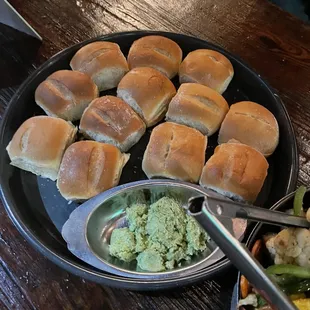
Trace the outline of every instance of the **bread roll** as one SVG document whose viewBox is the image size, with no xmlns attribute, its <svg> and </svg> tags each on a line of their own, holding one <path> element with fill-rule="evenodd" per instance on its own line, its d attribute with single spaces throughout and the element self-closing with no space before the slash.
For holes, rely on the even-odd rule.
<svg viewBox="0 0 310 310">
<path fill-rule="evenodd" d="M 143 119 L 148 127 L 152 126 L 161 120 L 164 116 L 168 108 L 168 105 L 171 99 L 176 93 L 176 89 L 170 80 L 165 76 L 155 69 L 144 67 L 140 67 L 132 70 L 126 74 L 119 84 L 117 90 L 117 96 L 124 100 L 128 104 L 132 107 L 135 112 Z"/>
<path fill-rule="evenodd" d="M 119 149 L 112 145 L 91 141 L 81 141 L 73 144 L 66 150 L 61 165 L 57 182 L 57 186 L 62 196 L 66 199 L 71 201 L 76 200 L 86 200 L 96 195 L 117 185 L 121 175 L 122 170 L 129 158 L 129 154 L 122 154 Z"/>
<path fill-rule="evenodd" d="M 204 166 L 200 180 L 200 185 L 206 188 L 211 189 L 230 198 L 233 198 L 240 201 L 254 202 L 258 195 L 263 185 L 267 175 L 268 163 L 264 156 L 253 148 L 243 144 L 233 142 L 217 146 L 214 153 Z"/>
<path fill-rule="evenodd" d="M 178 73 L 179 67 L 182 60 L 182 51 L 178 44 L 171 40 L 162 36 L 158 36 L 152 35 L 150 36 L 146 36 L 139 39 L 134 42 L 129 50 L 128 59 L 129 68 L 131 69 L 139 67 L 151 67 L 159 71 L 171 79 Z"/>
<path fill-rule="evenodd" d="M 77 120 L 81 118 L 83 112 L 92 100 L 98 97 L 99 93 L 98 89 L 89 76 L 81 72 L 66 70 L 60 70 L 51 75 L 38 86 L 35 92 L 35 102 L 50 116 L 59 117 L 71 121 Z"/>
<path fill-rule="evenodd" d="M 162 177 L 198 183 L 199 178 L 201 174 L 205 159 L 205 153 L 207 145 L 207 137 L 203 135 L 198 131 L 189 127 L 169 122 L 167 122 L 157 126 L 153 130 L 143 158 L 142 168 L 148 178 L 158 177 Z"/>
<path fill-rule="evenodd" d="M 203 85 L 192 83 L 185 83 L 180 86 L 175 97 L 171 101 L 166 116 L 166 120 L 189 126 L 194 128 L 206 135 L 210 136 L 218 130 L 225 116 L 229 109 L 227 102 L 220 94 L 208 87 Z"/>
<path fill-rule="evenodd" d="M 277 146 L 279 141 L 279 130 L 277 121 L 271 112 L 262 106 L 256 103 L 248 101 L 244 101 L 232 105 L 221 126 L 218 139 L 219 144 L 225 143 L 231 139 L 235 139 L 256 149 L 261 152 L 264 156 L 268 157 L 273 153 Z"/>
<path fill-rule="evenodd" d="M 185 58 L 181 64 L 179 70 L 179 79 L 180 83 L 195 83 L 202 84 L 211 88 L 215 90 L 221 94 L 226 90 L 229 84 L 233 77 L 234 73 L 233 67 L 230 61 L 223 55 L 215 51 L 206 49 L 200 49 L 189 53 Z"/>
<path fill-rule="evenodd" d="M 146 127 L 144 123 L 136 113 L 132 109 L 132 108 L 121 99 L 113 96 L 104 96 L 94 100 L 85 111 L 80 122 L 80 130 L 84 136 L 95 140 L 101 142 L 112 144 L 119 148 L 123 152 L 124 152 L 131 148 L 134 144 L 138 142 L 141 137 L 145 132 Z"/>
<path fill-rule="evenodd" d="M 72 70 L 84 72 L 89 75 L 98 87 L 100 91 L 111 89 L 117 86 L 122 77 L 128 72 L 128 64 L 118 44 L 104 41 L 97 41 L 89 44 L 83 47 L 75 54 L 70 63 Z"/>
<path fill-rule="evenodd" d="M 47 116 L 35 116 L 25 121 L 19 128 L 14 135 L 11 141 L 7 147 L 7 151 L 12 165 L 24 170 L 29 171 L 35 174 L 52 180 L 56 180 L 62 157 L 65 150 L 74 140 L 77 130 L 73 125 L 61 119 Z"/>
</svg>

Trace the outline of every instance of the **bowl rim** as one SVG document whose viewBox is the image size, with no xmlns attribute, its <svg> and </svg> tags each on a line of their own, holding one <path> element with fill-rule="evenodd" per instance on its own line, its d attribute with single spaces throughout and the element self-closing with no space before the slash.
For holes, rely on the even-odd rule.
<svg viewBox="0 0 310 310">
<path fill-rule="evenodd" d="M 130 289 L 135 290 L 157 290 L 193 284 L 195 282 L 208 278 L 225 270 L 231 265 L 230 261 L 226 258 L 218 263 L 207 268 L 198 274 L 194 274 L 184 278 L 166 281 L 150 281 L 131 279 L 120 277 L 116 277 L 110 274 L 96 271 L 85 266 L 81 266 L 78 262 L 73 262 L 69 259 L 52 250 L 47 246 L 42 243 L 35 233 L 31 231 L 21 217 L 11 195 L 8 191 L 2 184 L 2 178 L 0 173 L 0 189 L 2 202 L 9 217 L 22 236 L 38 251 L 44 256 L 60 267 L 72 273 L 91 281 L 107 285 L 113 287 Z M 146 30 L 119 32 L 102 35 L 77 43 L 62 50 L 55 54 L 36 69 L 20 86 L 11 99 L 3 116 L 0 126 L 0 141 L 3 141 L 4 129 L 8 120 L 8 116 L 11 112 L 21 94 L 27 86 L 34 78 L 38 74 L 53 63 L 57 61 L 63 54 L 67 53 L 73 48 L 78 48 L 95 41 L 106 40 L 112 39 L 119 36 L 129 36 L 133 34 L 137 34 L 143 36 L 149 35 L 178 36 L 194 40 L 198 43 L 206 43 L 215 50 L 219 51 L 233 59 L 241 65 L 245 70 L 249 71 L 259 79 L 262 85 L 266 86 L 279 103 L 288 122 L 287 126 L 294 135 L 293 143 L 292 166 L 290 171 L 290 175 L 287 187 L 287 192 L 291 191 L 295 186 L 297 181 L 298 173 L 294 167 L 298 166 L 298 158 L 297 145 L 293 127 L 286 108 L 279 97 L 268 83 L 264 80 L 249 66 L 237 56 L 227 51 L 223 48 L 208 41 L 189 35 L 171 32 Z M 0 158 L 0 168 L 4 164 L 2 155 Z"/>
</svg>

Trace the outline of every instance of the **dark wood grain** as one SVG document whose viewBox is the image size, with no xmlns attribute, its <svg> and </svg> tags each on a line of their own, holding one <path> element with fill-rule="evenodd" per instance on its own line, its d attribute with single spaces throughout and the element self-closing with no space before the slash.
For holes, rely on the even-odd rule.
<svg viewBox="0 0 310 310">
<path fill-rule="evenodd" d="M 0 31 L 0 119 L 6 106 L 20 83 L 41 63 L 57 52 L 73 44 L 89 38 L 107 33 L 140 29 L 151 29 L 171 31 L 193 35 L 220 45 L 231 52 L 238 55 L 268 81 L 280 94 L 290 114 L 297 136 L 300 153 L 300 167 L 299 182 L 306 184 L 310 183 L 310 50 L 310 27 L 264 0 L 224 0 L 212 1 L 182 0 L 174 1 L 152 0 L 31 0 L 10 0 L 12 4 L 43 37 L 43 43 L 40 47 L 22 36 L 16 36 L 13 30 L 3 26 Z M 171 292 L 151 293 L 138 293 L 114 289 L 87 282 L 68 273 L 55 266 L 40 255 L 24 240 L 10 222 L 2 206 L 0 206 L 0 309 L 172 309 L 228 309 L 232 285 L 227 279 L 232 279 L 235 271 L 220 276 L 212 281 L 207 281 L 195 286 Z"/>
</svg>

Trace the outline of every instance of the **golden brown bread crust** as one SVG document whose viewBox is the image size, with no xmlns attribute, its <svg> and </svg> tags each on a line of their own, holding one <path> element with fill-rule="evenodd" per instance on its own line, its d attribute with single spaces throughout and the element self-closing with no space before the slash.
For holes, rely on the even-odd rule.
<svg viewBox="0 0 310 310">
<path fill-rule="evenodd" d="M 225 91 L 228 85 L 233 77 L 234 73 L 233 67 L 230 61 L 223 55 L 215 51 L 206 49 L 199 49 L 189 53 L 185 58 L 181 64 L 179 70 L 179 77 L 180 83 L 195 83 L 202 84 L 211 88 L 215 90 L 221 94 Z"/>
<path fill-rule="evenodd" d="M 76 120 L 80 118 L 84 109 L 94 99 L 98 97 L 99 93 L 98 89 L 89 76 L 81 72 L 68 70 L 60 70 L 50 75 L 46 80 L 39 84 L 35 92 L 35 101 L 48 115 L 62 118 L 66 120 Z M 75 110 L 79 110 L 76 112 L 71 112 Z"/>
<path fill-rule="evenodd" d="M 75 54 L 70 63 L 72 70 L 84 72 L 89 75 L 101 91 L 116 87 L 121 79 L 129 69 L 127 62 L 118 44 L 104 41 L 98 41 L 89 44 L 83 47 Z"/>
<path fill-rule="evenodd" d="M 182 51 L 178 44 L 171 40 L 165 37 L 161 36 L 145 36 L 135 41 L 132 45 L 129 51 L 128 58 L 129 69 L 140 67 L 151 67 L 161 72 L 169 78 L 173 78 L 178 72 L 180 64 L 182 60 Z"/>
<path fill-rule="evenodd" d="M 94 58 L 96 59 L 102 55 L 106 55 L 106 53 L 109 53 L 113 51 L 119 51 L 120 48 L 118 44 L 112 42 L 102 41 L 97 41 L 86 45 L 79 49 L 71 60 L 70 65 L 71 66 L 79 68 L 83 68 L 87 66 L 90 62 L 92 62 Z M 111 56 L 111 53 L 107 55 Z M 111 60 L 113 60 L 112 57 Z"/>
<path fill-rule="evenodd" d="M 129 157 L 127 154 L 123 154 L 113 145 L 101 143 L 93 141 L 81 141 L 73 144 L 67 149 L 62 160 L 57 182 L 57 186 L 63 196 L 68 200 L 81 200 L 88 199 L 118 184 L 122 169 Z"/>
<path fill-rule="evenodd" d="M 71 124 L 61 119 L 47 116 L 35 116 L 25 121 L 17 130 L 7 148 L 7 149 L 12 165 L 20 168 L 51 179 L 56 180 L 61 160 L 66 147 L 73 142 L 76 132 L 76 128 Z"/>
<path fill-rule="evenodd" d="M 204 134 L 210 136 L 218 130 L 225 116 L 229 109 L 227 102 L 220 94 L 208 87 L 203 85 L 192 83 L 185 83 L 180 86 L 177 92 L 176 96 L 174 96 L 169 105 L 168 111 L 165 119 L 178 123 L 192 127 L 200 131 Z"/>
<path fill-rule="evenodd" d="M 127 104 L 120 98 L 113 96 L 104 96 L 94 100 L 85 111 L 80 122 L 80 131 L 85 135 L 99 142 L 110 143 L 118 147 L 123 151 L 126 151 L 138 141 L 144 133 L 146 127 L 144 123 L 128 104 Z"/>
<path fill-rule="evenodd" d="M 277 121 L 271 112 L 264 107 L 256 103 L 248 101 L 243 101 L 232 105 L 221 126 L 218 139 L 219 144 L 225 143 L 231 139 L 235 139 L 256 149 L 261 152 L 264 156 L 268 157 L 273 153 L 277 146 L 279 141 L 279 130 Z"/>
<path fill-rule="evenodd" d="M 157 126 L 153 130 L 147 147 L 143 157 L 142 168 L 148 178 L 159 177 L 163 177 L 192 182 L 198 182 L 205 160 L 205 152 L 207 145 L 207 137 L 203 136 L 200 132 L 192 128 L 185 126 L 169 122 L 167 122 Z"/>
<path fill-rule="evenodd" d="M 233 142 L 229 142 L 216 147 L 214 154 L 207 162 L 204 166 L 200 180 L 200 185 L 206 188 L 212 189 L 231 198 L 235 198 L 238 200 L 242 200 L 250 202 L 254 202 L 262 187 L 266 178 L 268 169 L 268 162 L 262 154 L 251 147 L 243 144 Z"/>
<path fill-rule="evenodd" d="M 117 96 L 121 98 L 135 110 L 145 122 L 148 127 L 152 126 L 163 118 L 168 108 L 168 105 L 172 97 L 176 94 L 176 90 L 172 82 L 164 75 L 152 68 L 144 67 L 140 67 L 132 70 L 124 76 L 124 77 L 120 82 L 117 89 Z"/>
</svg>

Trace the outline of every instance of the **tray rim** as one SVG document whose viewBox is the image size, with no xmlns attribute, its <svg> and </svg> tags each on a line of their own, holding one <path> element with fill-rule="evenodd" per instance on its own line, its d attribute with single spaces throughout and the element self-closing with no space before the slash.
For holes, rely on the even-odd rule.
<svg viewBox="0 0 310 310">
<path fill-rule="evenodd" d="M 171 288 L 174 283 L 175 287 L 193 284 L 196 282 L 210 277 L 220 272 L 225 270 L 231 265 L 230 261 L 226 258 L 218 263 L 206 269 L 204 273 L 194 274 L 185 278 L 166 281 L 133 280 L 128 278 L 123 278 L 108 274 L 104 274 L 76 264 L 58 254 L 43 244 L 34 233 L 32 233 L 20 217 L 12 196 L 10 192 L 2 185 L 2 176 L 0 173 L 0 188 L 1 198 L 5 209 L 10 219 L 21 234 L 31 245 L 43 255 L 60 267 L 76 275 L 92 281 L 113 287 L 124 288 L 134 290 L 151 290 Z M 47 60 L 31 73 L 26 80 L 22 83 L 13 96 L 10 101 L 3 116 L 0 126 L 0 143 L 3 143 L 4 128 L 6 127 L 8 116 L 16 105 L 21 94 L 36 75 L 61 58 L 63 54 L 92 42 L 103 40 L 105 41 L 120 36 L 125 37 L 135 34 L 143 36 L 148 35 L 166 35 L 187 38 L 191 40 L 195 40 L 199 43 L 207 43 L 211 48 L 229 56 L 235 60 L 244 68 L 256 76 L 264 86 L 271 91 L 281 107 L 288 122 L 287 126 L 293 137 L 292 154 L 292 161 L 288 183 L 286 190 L 286 195 L 294 190 L 297 182 L 299 167 L 299 161 L 297 144 L 295 132 L 290 117 L 284 104 L 273 88 L 258 74 L 242 60 L 237 56 L 227 51 L 222 47 L 205 40 L 187 34 L 164 31 L 138 30 L 136 31 L 131 31 L 111 33 L 88 39 L 70 46 L 60 51 Z M 3 156 L 0 156 L 0 168 L 4 165 L 3 160 Z M 143 287 L 145 283 L 148 287 Z"/>
</svg>

